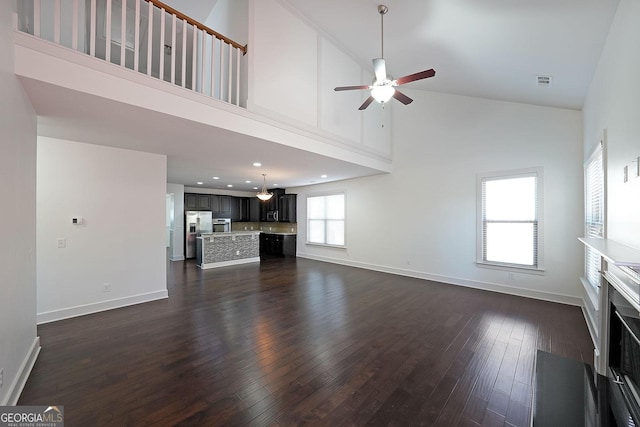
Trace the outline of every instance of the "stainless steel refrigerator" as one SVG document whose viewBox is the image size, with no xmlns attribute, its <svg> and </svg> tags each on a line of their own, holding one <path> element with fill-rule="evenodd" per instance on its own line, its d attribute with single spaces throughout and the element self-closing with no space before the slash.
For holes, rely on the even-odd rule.
<svg viewBox="0 0 640 427">
<path fill-rule="evenodd" d="M 200 211 L 187 211 L 186 214 L 185 241 L 185 258 L 196 258 L 196 238 L 202 234 L 209 234 L 213 233 L 212 216 L 212 212 Z"/>
</svg>

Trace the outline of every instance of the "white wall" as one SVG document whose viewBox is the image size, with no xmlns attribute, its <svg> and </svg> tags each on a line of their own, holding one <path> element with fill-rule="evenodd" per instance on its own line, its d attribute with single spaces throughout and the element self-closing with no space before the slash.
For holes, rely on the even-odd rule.
<svg viewBox="0 0 640 427">
<path fill-rule="evenodd" d="M 62 319 L 108 309 L 167 297 L 165 232 L 166 156 L 43 137 L 38 137 L 37 155 L 37 310 L 39 323 Z M 72 225 L 72 217 L 84 217 L 84 225 Z M 58 239 L 66 239 L 66 248 L 58 248 Z M 104 292 L 104 283 L 110 284 L 110 291 Z"/>
<path fill-rule="evenodd" d="M 372 81 L 372 65 L 365 68 L 348 52 L 282 0 L 252 0 L 249 5 L 249 78 L 248 109 L 276 120 L 331 137 L 348 147 L 381 156 L 388 159 L 391 151 L 391 104 L 382 113 L 380 104 L 374 103 L 364 111 L 358 111 L 359 107 L 369 94 L 367 91 L 349 91 L 335 92 L 334 87 L 368 84 Z M 386 127 L 381 127 L 383 121 Z"/>
<path fill-rule="evenodd" d="M 15 404 L 39 349 L 39 341 L 36 335 L 35 215 L 36 163 L 36 116 L 14 73 L 14 53 L 12 40 L 14 1 L 0 2 L 0 61 L 0 157 L 0 197 L 3 201 L 0 217 L 0 234 L 2 241 L 0 248 L 0 370 L 4 371 L 3 385 L 0 389 L 0 405 Z"/>
<path fill-rule="evenodd" d="M 611 28 L 584 106 L 584 156 L 589 155 L 603 130 L 607 130 L 607 201 L 608 205 L 607 216 L 608 237 L 621 243 L 640 249 L 640 179 L 633 173 L 638 164 L 632 161 L 640 156 L 640 122 L 638 115 L 640 111 L 640 52 L 637 45 L 640 35 L 640 3 L 636 0 L 621 0 Z M 629 182 L 623 183 L 623 169 L 625 165 L 629 167 Z"/>
<path fill-rule="evenodd" d="M 394 170 L 391 174 L 289 190 L 298 194 L 298 251 L 299 255 L 448 282 L 575 304 L 580 304 L 579 278 L 582 268 L 582 249 L 576 238 L 582 234 L 582 140 L 580 112 L 413 90 L 407 94 L 416 100 L 409 106 L 395 109 L 393 119 Z M 481 172 L 502 171 L 535 166 L 544 167 L 544 240 L 546 273 L 542 275 L 514 273 L 512 280 L 506 271 L 477 267 L 475 263 L 476 255 L 476 175 Z M 306 227 L 306 196 L 315 192 L 346 189 L 347 205 L 347 249 L 332 249 L 305 245 Z"/>
<path fill-rule="evenodd" d="M 202 22 L 210 28 L 227 37 L 243 45 L 247 44 L 248 36 L 248 29 L 249 9 L 248 0 L 217 0 L 215 5 L 208 18 Z"/>
</svg>

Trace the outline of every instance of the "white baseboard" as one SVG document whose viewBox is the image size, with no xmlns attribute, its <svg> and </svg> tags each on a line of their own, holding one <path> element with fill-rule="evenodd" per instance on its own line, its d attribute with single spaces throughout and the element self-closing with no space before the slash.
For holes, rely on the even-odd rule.
<svg viewBox="0 0 640 427">
<path fill-rule="evenodd" d="M 183 256 L 180 256 L 176 257 L 170 257 L 169 260 L 172 261 L 184 261 L 185 259 L 185 257 Z"/>
<path fill-rule="evenodd" d="M 501 284 L 492 283 L 427 273 L 385 266 L 314 255 L 303 253 L 298 253 L 297 257 L 338 264 L 409 277 L 433 281 L 448 284 L 501 293 L 525 297 L 576 306 L 582 306 L 582 299 L 577 297 L 538 291 L 513 287 Z"/>
<path fill-rule="evenodd" d="M 225 261 L 213 263 L 198 265 L 199 268 L 203 269 L 208 269 L 236 265 L 249 263 L 260 262 L 260 257 L 254 257 L 252 258 L 247 258 L 235 260 Z"/>
<path fill-rule="evenodd" d="M 115 299 L 82 305 L 63 309 L 40 313 L 37 314 L 37 323 L 42 324 L 51 322 L 85 315 L 132 305 L 168 298 L 168 292 L 165 288 L 164 290 L 141 294 Z"/>
<path fill-rule="evenodd" d="M 29 350 L 19 368 L 18 373 L 8 389 L 8 393 L 6 399 L 6 401 L 0 402 L 0 406 L 8 406 L 6 405 L 14 406 L 16 405 L 32 370 L 41 349 L 40 344 L 40 339 L 36 336 Z"/>
</svg>

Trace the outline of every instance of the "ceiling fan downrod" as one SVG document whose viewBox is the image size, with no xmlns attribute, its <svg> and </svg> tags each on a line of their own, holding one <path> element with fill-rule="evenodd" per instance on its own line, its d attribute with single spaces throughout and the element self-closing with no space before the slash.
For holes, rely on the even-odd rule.
<svg viewBox="0 0 640 427">
<path fill-rule="evenodd" d="M 378 5 L 378 11 L 381 17 L 381 58 L 384 58 L 384 16 L 388 11 L 388 7 L 385 5 Z"/>
</svg>

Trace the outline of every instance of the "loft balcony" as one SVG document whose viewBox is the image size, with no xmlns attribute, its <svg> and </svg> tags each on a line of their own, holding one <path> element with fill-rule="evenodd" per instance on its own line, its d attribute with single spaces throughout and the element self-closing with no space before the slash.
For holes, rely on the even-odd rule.
<svg viewBox="0 0 640 427">
<path fill-rule="evenodd" d="M 335 166 L 334 180 L 391 172 L 391 109 L 360 112 L 356 108 L 363 102 L 362 93 L 335 94 L 332 88 L 348 79 L 363 81 L 371 78 L 369 71 L 278 0 L 262 0 L 258 2 L 227 2 L 234 5 L 244 3 L 248 6 L 241 19 L 235 20 L 247 42 L 240 43 L 156 0 L 20 0 L 15 21 L 15 70 L 37 112 L 39 133 L 48 136 L 169 155 L 169 182 L 179 183 L 182 179 L 172 175 L 171 169 L 187 152 L 191 153 L 189 167 L 210 170 L 214 167 L 233 167 L 231 159 L 254 152 L 271 154 L 272 159 L 293 159 L 287 164 L 281 163 L 291 177 L 315 165 Z M 282 28 L 286 28 L 290 37 L 282 38 Z M 290 186 L 309 184 L 305 182 L 289 182 Z"/>
</svg>

